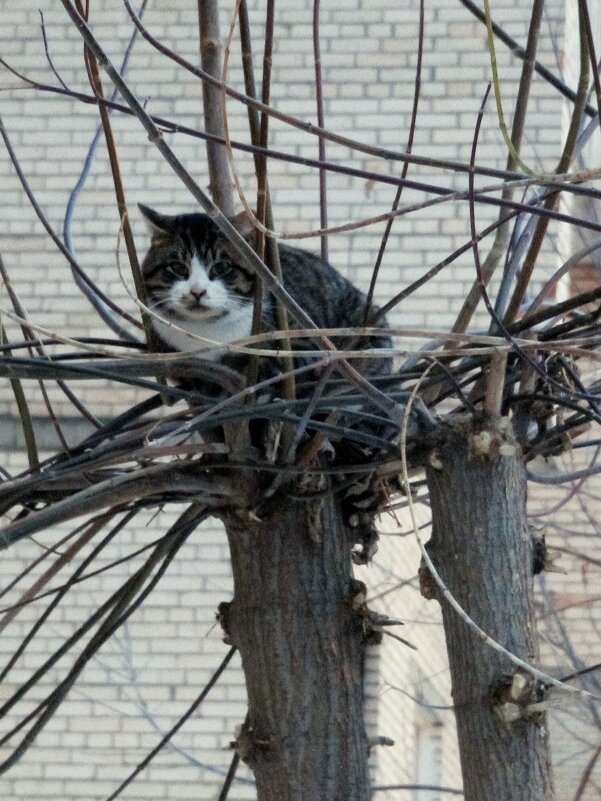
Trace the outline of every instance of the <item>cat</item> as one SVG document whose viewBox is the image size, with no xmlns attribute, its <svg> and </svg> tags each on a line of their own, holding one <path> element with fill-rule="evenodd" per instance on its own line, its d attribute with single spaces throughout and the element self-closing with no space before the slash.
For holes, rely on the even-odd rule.
<svg viewBox="0 0 601 801">
<path fill-rule="evenodd" d="M 151 237 L 151 244 L 142 265 L 142 273 L 147 292 L 149 307 L 165 320 L 153 318 L 153 329 L 166 350 L 195 351 L 204 359 L 219 361 L 242 370 L 247 359 L 226 354 L 218 346 L 251 336 L 255 279 L 250 269 L 236 262 L 225 238 L 208 215 L 197 213 L 167 216 L 139 203 Z M 366 298 L 354 285 L 327 262 L 306 251 L 280 244 L 279 251 L 284 287 L 320 328 L 338 328 L 363 326 Z M 390 373 L 391 363 L 387 356 L 352 362 L 365 376 L 382 376 Z M 380 319 L 377 324 L 383 335 L 374 337 L 358 336 L 353 346 L 357 349 L 389 348 L 391 344 L 385 319 Z M 261 327 L 263 331 L 277 330 L 274 298 L 268 291 L 263 293 Z M 316 342 L 308 338 L 294 338 L 291 343 L 297 367 L 315 360 L 303 356 L 303 351 L 319 349 Z M 259 379 L 275 374 L 275 359 L 260 358 Z M 336 337 L 333 342 L 344 347 L 349 338 Z M 199 337 L 219 344 L 206 344 Z M 290 328 L 299 327 L 290 318 Z M 274 343 L 263 343 L 263 347 L 273 347 Z M 304 382 L 305 390 L 312 384 Z M 299 386 L 303 395 L 303 381 Z"/>
<path fill-rule="evenodd" d="M 249 361 L 249 356 L 233 355 L 218 346 L 251 336 L 256 278 L 250 269 L 236 261 L 226 239 L 212 220 L 205 214 L 195 213 L 167 216 L 139 203 L 151 237 L 150 247 L 142 264 L 142 271 L 149 307 L 164 319 L 153 318 L 152 326 L 163 348 L 172 351 L 196 351 L 201 358 L 221 363 L 243 373 Z M 354 328 L 364 326 L 366 296 L 327 262 L 304 250 L 278 244 L 284 287 L 320 328 Z M 377 534 L 373 518 L 388 498 L 389 487 L 370 473 L 349 479 L 343 476 L 342 514 L 360 547 L 352 552 L 356 563 L 366 563 L 376 550 Z M 374 408 L 361 403 L 353 409 L 341 410 L 337 419 L 345 426 L 381 437 L 391 434 L 390 424 L 375 416 L 368 422 L 352 415 L 356 410 L 374 412 Z M 334 464 L 365 463 L 378 458 L 374 450 L 345 437 L 334 441 Z M 385 317 L 376 323 L 382 332 L 379 336 L 331 337 L 336 347 L 347 347 L 350 341 L 355 349 L 391 348 Z M 392 361 L 384 355 L 352 362 L 369 380 L 391 377 Z M 303 351 L 319 349 L 317 343 L 309 338 L 292 338 L 295 366 L 310 365 L 317 357 L 303 356 Z M 277 331 L 275 304 L 270 292 L 264 292 L 262 298 L 261 330 Z M 259 357 L 258 380 L 278 375 L 279 367 L 276 358 Z M 317 379 L 318 373 L 297 382 L 297 398 L 309 397 Z M 334 373 L 326 391 L 340 384 L 348 389 L 353 388 Z M 200 385 L 205 396 L 212 394 L 204 376 Z M 264 347 L 279 347 L 279 342 L 262 342 Z M 294 319 L 290 319 L 290 329 L 298 327 Z M 318 413 L 313 419 L 324 420 Z"/>
</svg>

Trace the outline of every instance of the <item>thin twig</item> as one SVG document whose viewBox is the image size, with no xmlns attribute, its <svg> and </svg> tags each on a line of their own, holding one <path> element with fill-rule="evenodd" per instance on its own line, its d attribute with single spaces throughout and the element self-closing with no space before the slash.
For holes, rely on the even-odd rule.
<svg viewBox="0 0 601 801">
<path fill-rule="evenodd" d="M 567 170 L 571 162 L 585 105 L 589 79 L 589 55 L 584 21 L 581 9 L 579 15 L 580 51 L 580 70 L 577 95 L 563 151 L 557 167 L 557 173 Z M 505 322 L 512 322 L 518 314 L 548 227 L 548 221 L 547 217 L 541 217 L 534 232 L 531 243 L 519 276 L 505 316 Z M 546 209 L 553 209 L 558 201 L 558 192 L 549 192 L 544 205 Z"/>
<path fill-rule="evenodd" d="M 463 789 L 445 787 L 445 786 L 422 784 L 393 784 L 389 785 L 382 785 L 373 787 L 371 792 L 385 792 L 397 790 L 413 790 L 419 792 L 421 791 L 433 793 L 441 793 L 455 795 L 463 795 L 464 793 Z"/>
<path fill-rule="evenodd" d="M 39 8 L 40 24 L 46 58 L 53 73 L 63 88 L 67 90 L 67 86 L 56 69 L 50 54 L 43 12 Z"/>
<path fill-rule="evenodd" d="M 15 377 L 10 377 L 10 382 L 16 402 L 25 444 L 29 466 L 33 470 L 39 468 L 39 458 L 34 429 L 29 408 L 25 394 L 20 380 Z M 3 345 L 8 341 L 7 335 L 4 326 L 0 323 L 0 339 Z M 9 347 L 3 352 L 9 357 L 13 354 Z"/>
<path fill-rule="evenodd" d="M 599 72 L 599 67 L 596 56 L 594 38 L 592 33 L 590 17 L 587 2 L 587 0 L 579 0 L 579 12 L 582 16 L 584 30 L 584 34 L 586 38 L 590 61 L 591 70 L 593 75 L 593 83 L 595 91 L 597 103 L 597 117 L 601 109 L 601 82 Z"/>
<path fill-rule="evenodd" d="M 416 128 L 418 107 L 421 85 L 421 78 L 423 51 L 424 29 L 424 0 L 420 0 L 417 58 L 414 83 L 414 93 L 411 118 L 406 152 L 411 154 Z M 393 224 L 394 217 L 392 215 L 388 220 L 380 245 L 374 266 L 366 299 L 364 318 L 366 325 L 370 318 L 370 314 L 378 275 Z M 403 184 L 400 182 L 392 206 L 392 212 L 396 212 L 398 208 L 402 194 Z M 400 179 L 405 180 L 409 166 L 409 161 L 404 161 Z"/>
<path fill-rule="evenodd" d="M 587 786 L 591 778 L 594 769 L 601 755 L 601 742 L 592 754 L 581 775 L 579 783 L 574 796 L 573 801 L 581 801 Z"/>
<path fill-rule="evenodd" d="M 232 757 L 224 783 L 222 787 L 217 801 L 226 801 L 228 795 L 236 773 L 240 761 L 240 757 L 237 751 L 235 751 Z"/>
<path fill-rule="evenodd" d="M 321 68 L 320 37 L 319 21 L 320 17 L 320 0 L 313 0 L 313 43 L 317 122 L 319 128 L 324 129 L 325 125 L 324 117 L 322 75 Z M 322 167 L 319 171 L 320 226 L 323 231 L 328 228 L 327 197 L 327 173 Z M 318 152 L 320 161 L 326 161 L 326 150 L 324 136 L 318 136 Z M 321 237 L 321 256 L 324 261 L 328 261 L 328 244 L 327 237 L 324 233 Z"/>
<path fill-rule="evenodd" d="M 236 647 L 232 646 L 201 692 L 190 706 L 169 731 L 163 736 L 159 742 L 136 767 L 111 795 L 107 797 L 106 801 L 114 801 L 121 793 L 152 760 L 172 738 L 186 722 L 196 711 L 208 695 L 210 691 L 215 685 L 236 652 Z"/>
<path fill-rule="evenodd" d="M 103 303 L 133 326 L 140 327 L 140 323 L 121 309 L 93 283 L 58 236 L 48 221 L 37 201 L 22 170 L 0 115 L 0 133 L 22 186 L 39 220 L 57 247 L 65 257 L 76 274 L 91 290 L 93 294 L 86 297 L 92 301 L 92 295 Z M 97 311 L 101 314 L 100 308 L 95 304 Z"/>
<path fill-rule="evenodd" d="M 122 228 L 132 274 L 137 295 L 143 302 L 147 303 L 147 296 L 135 245 L 132 229 L 128 213 L 116 144 L 113 132 L 108 108 L 99 101 L 98 108 L 107 149 L 113 182 L 120 224 Z M 93 53 L 86 48 L 85 54 L 91 88 L 99 100 L 104 99 L 104 92 L 97 61 Z M 142 312 L 142 319 L 147 342 L 155 343 L 153 331 L 148 315 Z M 79 13 L 84 15 L 82 0 L 75 0 Z"/>
<path fill-rule="evenodd" d="M 532 83 L 533 72 L 545 0 L 534 0 L 529 27 L 527 45 L 524 56 L 514 113 L 511 136 L 511 149 L 507 155 L 506 171 L 512 171 L 518 161 L 525 125 L 528 102 Z M 499 225 L 496 229 L 494 241 L 482 267 L 482 275 L 474 283 L 467 295 L 453 327 L 454 331 L 466 330 L 481 297 L 481 285 L 487 286 L 492 278 L 507 247 L 509 236 L 509 221 L 508 206 L 501 206 L 499 217 Z M 510 202 L 513 197 L 513 188 L 507 185 L 502 190 L 502 200 Z M 486 14 L 485 21 L 491 23 L 490 16 Z M 507 273 L 503 280 L 509 280 Z"/>
</svg>

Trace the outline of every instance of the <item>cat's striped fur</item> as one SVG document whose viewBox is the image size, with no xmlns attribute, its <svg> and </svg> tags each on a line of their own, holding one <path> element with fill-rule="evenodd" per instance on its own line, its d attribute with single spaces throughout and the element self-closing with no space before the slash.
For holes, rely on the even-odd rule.
<svg viewBox="0 0 601 801">
<path fill-rule="evenodd" d="M 227 343 L 250 336 L 255 278 L 250 270 L 233 259 L 227 242 L 211 219 L 201 213 L 167 216 L 141 206 L 151 232 L 151 245 L 142 266 L 150 306 L 162 319 L 152 321 L 157 334 L 167 348 L 180 351 L 195 350 L 204 358 L 219 359 L 232 363 L 214 343 Z M 284 287 L 320 328 L 345 328 L 363 326 L 366 297 L 333 267 L 309 252 L 279 244 Z M 353 346 L 360 350 L 390 347 L 385 321 L 381 320 L 382 335 L 374 337 L 359 336 Z M 274 299 L 267 291 L 262 298 L 262 331 L 277 330 Z M 390 372 L 390 360 L 384 357 L 365 360 L 357 366 L 364 375 L 384 375 Z M 316 341 L 307 338 L 292 339 L 296 367 L 306 363 L 303 351 L 317 349 Z M 261 359 L 260 377 L 273 373 L 273 360 Z M 334 338 L 334 343 L 344 347 L 349 338 Z M 291 318 L 290 325 L 295 329 L 296 323 Z"/>
<path fill-rule="evenodd" d="M 234 356 L 221 346 L 251 335 L 255 278 L 249 269 L 235 260 L 226 240 L 210 217 L 201 213 L 167 216 L 140 205 L 151 234 L 151 245 L 142 266 L 150 306 L 162 319 L 153 319 L 155 331 L 166 350 L 195 351 L 203 358 L 214 360 L 243 371 L 249 357 Z M 312 254 L 300 249 L 278 245 L 284 287 L 320 328 L 356 328 L 364 325 L 366 298 L 356 287 L 329 264 Z M 354 555 L 357 561 L 367 561 L 376 549 L 377 535 L 373 519 L 390 489 L 371 474 L 353 474 L 357 480 L 347 481 L 342 508 L 347 525 L 354 530 L 361 547 Z M 344 439 L 334 441 L 335 459 L 344 464 L 374 460 L 374 450 Z M 384 355 L 352 362 L 369 379 L 390 376 L 391 360 Z M 341 416 L 342 424 L 383 437 L 390 433 L 390 423 L 358 422 L 349 408 Z M 385 320 L 380 320 L 381 335 L 370 337 L 359 335 L 354 339 L 353 348 L 363 350 L 391 347 Z M 316 358 L 302 355 L 304 351 L 317 349 L 317 342 L 309 338 L 291 338 L 295 366 L 310 364 Z M 268 292 L 262 296 L 262 331 L 277 331 L 275 304 Z M 259 357 L 258 380 L 277 375 L 279 367 L 276 358 Z M 297 382 L 297 396 L 309 396 L 317 378 L 312 370 Z M 337 346 L 348 348 L 348 337 L 331 337 Z M 215 394 L 203 379 L 201 389 L 205 395 Z M 337 377 L 335 373 L 326 393 L 331 392 Z M 295 321 L 290 319 L 291 329 L 296 327 Z"/>
</svg>

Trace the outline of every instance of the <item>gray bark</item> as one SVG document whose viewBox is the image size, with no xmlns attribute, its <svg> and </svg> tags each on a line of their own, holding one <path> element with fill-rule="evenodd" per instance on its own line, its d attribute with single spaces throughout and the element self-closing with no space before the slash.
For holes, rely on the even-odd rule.
<svg viewBox="0 0 601 801">
<path fill-rule="evenodd" d="M 204 71 L 221 80 L 223 75 L 223 46 L 220 33 L 218 0 L 199 0 L 198 7 L 199 19 L 201 64 Z M 225 146 L 216 142 L 206 141 L 211 195 L 215 203 L 226 217 L 234 216 L 233 184 Z M 203 81 L 203 100 L 205 131 L 224 138 L 223 102 L 221 90 Z"/>
<path fill-rule="evenodd" d="M 363 585 L 352 579 L 349 539 L 334 498 L 327 496 L 322 507 L 285 498 L 276 503 L 272 513 L 261 522 L 226 520 L 234 577 L 234 600 L 221 608 L 222 623 L 230 639 L 240 649 L 248 693 L 248 716 L 237 742 L 238 751 L 255 773 L 259 801 L 367 801 L 370 797 L 368 769 L 368 749 L 363 716 L 363 681 L 364 635 L 362 619 L 353 610 L 353 597 Z"/>
<path fill-rule="evenodd" d="M 539 658 L 534 619 L 532 568 L 532 543 L 526 520 L 526 476 L 520 453 L 507 428 L 490 421 L 485 424 L 469 424 L 446 430 L 427 471 L 433 518 L 433 534 L 427 549 L 452 595 L 482 629 L 512 653 L 533 664 Z M 492 649 L 442 600 L 443 619 L 449 658 L 466 801 L 550 801 L 553 796 L 546 722 L 544 715 L 521 718 L 512 723 L 502 722 L 493 711 L 494 694 L 516 670 L 510 660 Z"/>
</svg>

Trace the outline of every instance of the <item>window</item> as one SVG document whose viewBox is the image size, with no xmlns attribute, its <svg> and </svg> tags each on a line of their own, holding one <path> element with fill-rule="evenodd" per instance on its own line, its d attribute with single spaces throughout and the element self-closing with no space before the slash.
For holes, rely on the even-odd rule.
<svg viewBox="0 0 601 801">
<path fill-rule="evenodd" d="M 438 787 L 442 784 L 443 723 L 439 718 L 435 711 L 425 706 L 421 706 L 416 710 L 415 729 L 415 784 Z M 444 801 L 438 791 L 425 789 L 421 790 L 415 789 L 413 795 L 413 801 Z"/>
</svg>

